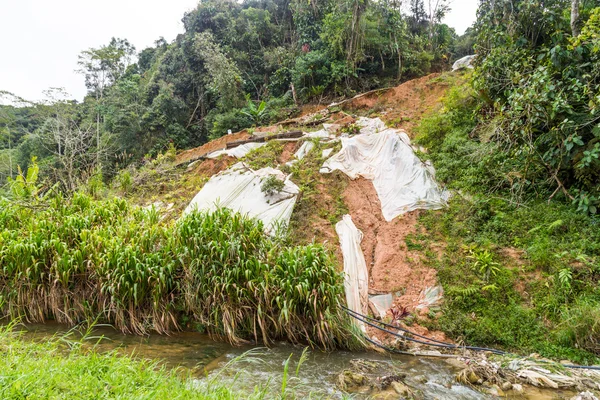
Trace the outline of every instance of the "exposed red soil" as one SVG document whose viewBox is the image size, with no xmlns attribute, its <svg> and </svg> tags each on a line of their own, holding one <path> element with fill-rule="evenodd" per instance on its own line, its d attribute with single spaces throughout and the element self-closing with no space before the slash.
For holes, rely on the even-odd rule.
<svg viewBox="0 0 600 400">
<path fill-rule="evenodd" d="M 299 147 L 299 142 L 297 141 L 293 141 L 295 142 L 289 142 L 285 143 L 282 153 L 277 157 L 277 160 L 279 164 L 284 164 L 293 159 L 295 153 Z"/>
<path fill-rule="evenodd" d="M 303 106 L 302 105 L 300 115 L 297 116 L 301 117 L 316 113 L 317 112 L 323 110 L 327 108 L 325 105 L 319 104 L 308 104 Z"/>
<path fill-rule="evenodd" d="M 195 175 L 199 175 L 209 177 L 209 178 L 228 168 L 232 165 L 237 162 L 236 158 L 227 156 L 223 156 L 215 159 L 208 159 L 200 161 L 192 167 L 191 172 Z"/>
<path fill-rule="evenodd" d="M 225 136 L 209 142 L 199 147 L 183 151 L 176 156 L 175 165 L 179 165 L 199 158 L 215 151 L 224 149 L 227 143 L 240 140 L 248 140 L 252 135 L 245 130 Z"/>
<path fill-rule="evenodd" d="M 369 286 L 372 291 L 378 293 L 400 292 L 401 294 L 396 300 L 396 304 L 411 311 L 419 304 L 419 298 L 423 290 L 436 285 L 436 271 L 426 266 L 422 263 L 418 252 L 411 252 L 406 249 L 405 240 L 407 235 L 417 233 L 416 223 L 419 211 L 408 213 L 390 222 L 385 221 L 381 211 L 381 207 L 379 199 L 372 182 L 365 179 L 360 178 L 349 183 L 343 195 L 344 201 L 355 224 L 364 234 L 361 245 L 369 273 Z"/>
<path fill-rule="evenodd" d="M 345 104 L 343 108 L 352 109 L 369 109 L 369 110 L 381 108 L 381 119 L 396 128 L 406 129 L 410 137 L 412 137 L 410 130 L 415 127 L 420 119 L 424 114 L 441 106 L 440 100 L 445 94 L 449 85 L 440 80 L 435 80 L 442 74 L 434 73 L 421 78 L 408 81 L 396 87 L 383 92 L 373 93 L 353 100 Z"/>
</svg>

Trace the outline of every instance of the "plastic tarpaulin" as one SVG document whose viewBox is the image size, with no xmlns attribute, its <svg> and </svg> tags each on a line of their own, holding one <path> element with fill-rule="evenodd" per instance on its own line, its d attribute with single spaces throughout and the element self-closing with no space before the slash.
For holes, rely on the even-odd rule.
<svg viewBox="0 0 600 400">
<path fill-rule="evenodd" d="M 184 215 L 194 210 L 212 211 L 219 207 L 229 208 L 233 210 L 261 220 L 264 224 L 267 231 L 273 232 L 279 223 L 288 224 L 300 189 L 280 171 L 272 168 L 265 168 L 255 171 L 248 168 L 242 163 L 237 163 L 229 169 L 214 176 L 208 181 L 184 211 Z M 262 192 L 261 187 L 263 180 L 272 175 L 285 182 L 284 187 L 280 192 L 268 195 Z"/>
<path fill-rule="evenodd" d="M 310 141 L 305 141 L 294 155 L 296 159 L 300 160 L 304 158 L 314 147 L 315 146 L 314 142 Z"/>
<path fill-rule="evenodd" d="M 360 176 L 372 180 L 380 201 L 384 218 L 389 221 L 402 214 L 417 209 L 438 209 L 447 205 L 448 192 L 441 190 L 435 180 L 433 167 L 423 162 L 415 155 L 409 139 L 405 132 L 392 129 L 381 130 L 385 126 L 380 119 L 364 119 L 358 120 L 362 127 L 361 134 L 348 138 L 342 138 L 342 150 L 326 161 L 321 169 L 321 173 L 329 173 L 339 169 L 352 179 L 356 179 Z"/>
<path fill-rule="evenodd" d="M 369 298 L 368 293 L 368 273 L 363 253 L 360 244 L 362 240 L 363 236 L 362 232 L 356 228 L 350 215 L 345 215 L 342 220 L 336 224 L 335 228 L 340 240 L 340 244 L 343 256 L 344 272 L 345 278 L 344 282 L 347 304 L 349 309 L 364 315 L 367 310 Z M 365 331 L 364 323 L 356 321 L 363 331 Z"/>
<path fill-rule="evenodd" d="M 237 158 L 241 158 L 247 155 L 250 151 L 263 146 L 267 143 L 262 143 L 248 143 L 240 145 L 234 148 L 221 150 L 216 151 L 209 154 L 206 157 L 210 159 L 217 158 L 222 155 L 225 155 Z"/>
<path fill-rule="evenodd" d="M 474 68 L 472 64 L 473 60 L 475 59 L 475 55 L 468 55 L 458 60 L 454 63 L 452 67 L 452 71 L 456 71 L 460 69 L 467 68 L 472 69 Z"/>
</svg>

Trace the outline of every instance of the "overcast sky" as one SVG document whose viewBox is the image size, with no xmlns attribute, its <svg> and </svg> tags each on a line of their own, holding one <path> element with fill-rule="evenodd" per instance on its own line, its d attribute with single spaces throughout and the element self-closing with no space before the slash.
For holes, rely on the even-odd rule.
<svg viewBox="0 0 600 400">
<path fill-rule="evenodd" d="M 107 44 L 111 37 L 127 38 L 139 50 L 152 45 L 155 40 L 162 36 L 169 42 L 184 30 L 181 20 L 184 13 L 194 8 L 199 0 L 104 0 L 100 2 L 85 0 L 0 0 L 0 90 L 6 90 L 30 100 L 39 100 L 43 98 L 42 92 L 51 87 L 63 87 L 76 99 L 81 100 L 86 92 L 83 77 L 73 72 L 77 67 L 77 56 L 82 50 Z M 460 34 L 474 22 L 478 0 L 453 0 L 452 11 L 444 21 Z"/>
</svg>

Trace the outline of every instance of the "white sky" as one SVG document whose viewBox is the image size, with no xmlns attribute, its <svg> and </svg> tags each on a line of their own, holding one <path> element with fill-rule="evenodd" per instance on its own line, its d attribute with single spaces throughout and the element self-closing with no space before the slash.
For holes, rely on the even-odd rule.
<svg viewBox="0 0 600 400">
<path fill-rule="evenodd" d="M 0 90 L 7 90 L 29 100 L 41 100 L 43 91 L 51 87 L 62 87 L 76 99 L 81 100 L 86 92 L 83 77 L 73 72 L 77 67 L 77 56 L 82 50 L 107 44 L 111 37 L 127 38 L 139 50 L 152 45 L 161 35 L 170 43 L 183 29 L 182 18 L 184 13 L 194 8 L 199 0 L 104 0 L 100 2 L 87 0 L 0 0 Z M 452 11 L 444 21 L 460 34 L 474 22 L 478 0 L 452 0 Z"/>
</svg>

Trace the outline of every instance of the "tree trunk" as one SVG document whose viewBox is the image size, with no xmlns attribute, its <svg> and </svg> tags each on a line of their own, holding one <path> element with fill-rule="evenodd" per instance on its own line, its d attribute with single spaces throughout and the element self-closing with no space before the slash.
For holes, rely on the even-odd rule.
<svg viewBox="0 0 600 400">
<path fill-rule="evenodd" d="M 13 177 L 13 171 L 12 154 L 12 150 L 11 135 L 10 128 L 8 128 L 8 142 L 9 150 L 8 154 L 9 160 L 9 175 L 12 180 Z"/>
<path fill-rule="evenodd" d="M 580 4 L 579 0 L 572 0 L 571 9 L 571 19 L 570 26 L 571 24 L 572 36 L 574 37 L 579 35 L 579 29 L 578 25 L 579 19 L 579 12 Z"/>
</svg>

